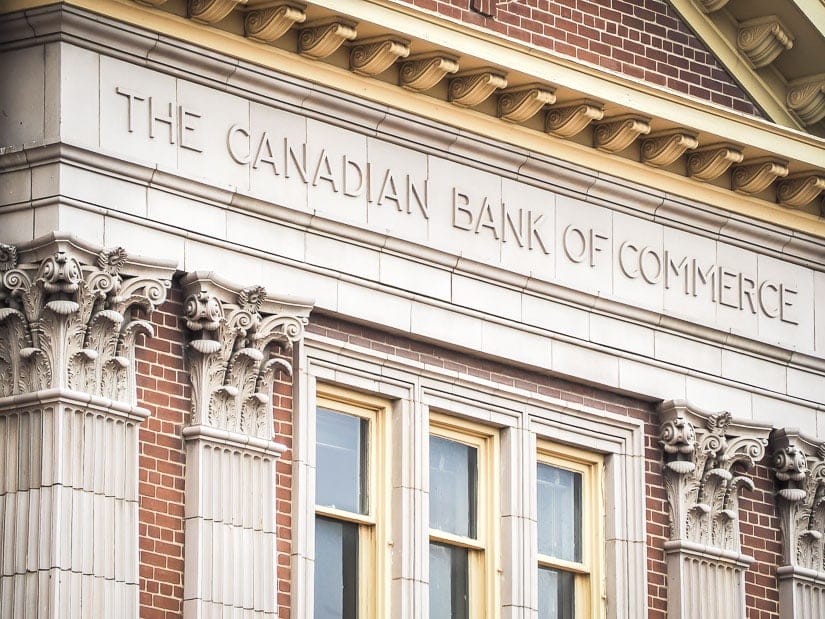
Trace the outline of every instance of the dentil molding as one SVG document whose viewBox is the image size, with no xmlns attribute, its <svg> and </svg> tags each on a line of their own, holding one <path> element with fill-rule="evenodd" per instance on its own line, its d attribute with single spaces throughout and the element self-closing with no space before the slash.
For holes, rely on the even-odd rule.
<svg viewBox="0 0 825 619">
<path fill-rule="evenodd" d="M 134 347 L 139 334 L 152 335 L 154 330 L 148 320 L 153 310 L 164 301 L 174 269 L 170 263 L 130 258 L 123 248 L 103 249 L 85 245 L 71 236 L 56 232 L 21 246 L 0 245 L 0 398 L 47 389 L 68 389 L 132 404 L 136 401 L 134 361 Z"/>
<path fill-rule="evenodd" d="M 183 313 L 184 322 L 191 335 L 186 351 L 192 389 L 192 424 L 269 440 L 273 437 L 272 402 L 273 379 L 278 371 L 292 375 L 292 365 L 276 353 L 286 351 L 302 339 L 312 305 L 308 300 L 269 296 L 261 286 L 240 289 L 224 282 L 211 273 L 193 272 L 181 280 L 185 297 Z"/>
<path fill-rule="evenodd" d="M 660 444 L 663 450 L 665 487 L 668 501 L 670 525 L 670 540 L 683 541 L 736 553 L 741 549 L 738 521 L 738 498 L 741 491 L 753 489 L 753 481 L 741 472 L 751 467 L 764 456 L 771 426 L 753 423 L 736 423 L 728 412 L 713 414 L 696 408 L 683 401 L 669 401 L 660 405 Z"/>
</svg>

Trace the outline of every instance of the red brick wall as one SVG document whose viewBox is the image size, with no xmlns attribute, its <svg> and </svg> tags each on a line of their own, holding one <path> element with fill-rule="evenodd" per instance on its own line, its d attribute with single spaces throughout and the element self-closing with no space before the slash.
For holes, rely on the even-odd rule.
<svg viewBox="0 0 825 619">
<path fill-rule="evenodd" d="M 138 401 L 152 413 L 140 429 L 139 492 L 140 601 L 142 619 L 169 619 L 182 617 L 184 519 L 184 450 L 182 430 L 189 419 L 189 383 L 182 356 L 184 335 L 180 319 L 181 301 L 179 289 L 173 288 L 168 301 L 151 317 L 157 334 L 137 349 Z M 663 546 L 669 531 L 656 415 L 650 403 L 441 348 L 314 313 L 308 331 L 386 353 L 450 369 L 495 382 L 642 420 L 645 424 L 647 549 L 649 618 L 665 619 L 667 594 Z M 776 568 L 780 560 L 781 544 L 773 498 L 774 484 L 764 463 L 754 469 L 755 492 L 745 491 L 740 503 L 744 553 L 755 557 L 757 561 L 746 574 L 746 593 L 749 619 L 775 619 L 778 615 Z M 275 383 L 274 404 L 276 440 L 288 447 L 277 466 L 276 516 L 278 540 L 278 611 L 281 618 L 290 618 L 290 580 L 292 461 L 292 390 L 290 378 L 281 375 Z"/>
<path fill-rule="evenodd" d="M 408 4 L 479 27 L 640 80 L 690 95 L 749 114 L 762 115 L 758 109 L 722 66 L 684 23 L 670 4 L 664 0 L 515 0 L 486 2 L 495 5 L 490 18 L 470 9 L 471 0 L 404 0 Z"/>
</svg>

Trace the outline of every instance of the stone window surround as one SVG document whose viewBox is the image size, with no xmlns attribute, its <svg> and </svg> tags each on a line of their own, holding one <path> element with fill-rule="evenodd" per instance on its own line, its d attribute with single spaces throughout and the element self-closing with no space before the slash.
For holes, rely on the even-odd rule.
<svg viewBox="0 0 825 619">
<path fill-rule="evenodd" d="M 536 608 L 537 561 L 534 487 L 537 439 L 546 439 L 602 454 L 605 459 L 605 538 L 605 573 L 608 619 L 646 616 L 647 591 L 645 579 L 631 579 L 626 575 L 644 573 L 646 564 L 644 496 L 644 425 L 639 421 L 511 388 L 308 333 L 300 351 L 296 377 L 297 407 L 295 420 L 292 567 L 293 612 L 298 616 L 312 616 L 313 570 L 314 454 L 313 433 L 316 390 L 319 383 L 391 400 L 393 458 L 400 463 L 400 471 L 393 473 L 392 503 L 405 509 L 403 517 L 396 506 L 391 516 L 393 544 L 399 563 L 391 567 L 390 599 L 399 617 L 416 617 L 428 609 L 426 545 L 427 529 L 425 445 L 429 432 L 428 411 L 432 409 L 500 430 L 501 579 L 499 604 L 503 618 Z"/>
</svg>

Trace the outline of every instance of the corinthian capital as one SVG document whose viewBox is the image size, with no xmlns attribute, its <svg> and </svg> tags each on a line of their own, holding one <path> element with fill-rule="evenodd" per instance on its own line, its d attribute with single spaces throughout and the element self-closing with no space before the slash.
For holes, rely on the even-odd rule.
<svg viewBox="0 0 825 619">
<path fill-rule="evenodd" d="M 292 364 L 279 353 L 290 350 L 293 344 L 302 339 L 312 305 L 308 300 L 269 296 L 261 285 L 241 289 L 226 283 L 210 273 L 194 272 L 183 278 L 182 283 L 185 297 L 183 317 L 190 334 L 187 354 L 192 390 L 192 425 L 205 426 L 271 440 L 273 435 L 272 402 L 273 381 L 277 372 L 292 374 Z"/>
<path fill-rule="evenodd" d="M 680 540 L 737 552 L 740 547 L 738 520 L 738 496 L 743 489 L 752 490 L 754 485 L 750 478 L 738 472 L 751 467 L 764 456 L 770 427 L 759 424 L 734 422 L 729 412 L 713 414 L 694 407 L 682 401 L 668 401 L 659 406 L 661 422 L 660 443 L 664 452 L 664 473 L 671 527 L 671 540 Z"/>
<path fill-rule="evenodd" d="M 69 389 L 128 403 L 135 403 L 134 348 L 137 335 L 153 335 L 153 329 L 148 320 L 153 310 L 164 301 L 174 269 L 171 265 L 130 259 L 123 248 L 101 249 L 86 245 L 69 236 L 56 233 L 18 247 L 0 244 L 0 397 L 9 396 L 49 389 Z"/>
</svg>

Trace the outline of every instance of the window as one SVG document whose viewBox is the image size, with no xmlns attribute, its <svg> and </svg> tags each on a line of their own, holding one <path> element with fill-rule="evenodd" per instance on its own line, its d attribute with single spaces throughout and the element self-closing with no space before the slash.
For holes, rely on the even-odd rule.
<svg viewBox="0 0 825 619">
<path fill-rule="evenodd" d="M 602 616 L 600 567 L 603 544 L 601 509 L 601 475 L 602 459 L 597 455 L 546 443 L 539 443 L 536 483 L 539 619 L 572 619 Z"/>
<path fill-rule="evenodd" d="M 332 391 L 318 397 L 315 415 L 316 448 L 314 616 L 318 619 L 349 619 L 378 617 L 383 604 L 386 543 L 382 543 L 387 515 L 384 464 L 386 427 L 386 412 L 378 401 L 346 399 L 344 394 Z"/>
<path fill-rule="evenodd" d="M 495 616 L 495 559 L 494 544 L 497 519 L 496 474 L 492 469 L 497 450 L 496 435 L 481 427 L 437 414 L 431 414 L 429 445 L 429 612 L 431 619 Z"/>
</svg>

